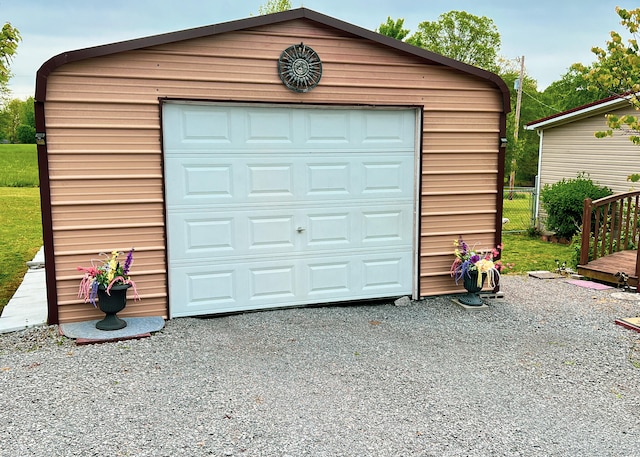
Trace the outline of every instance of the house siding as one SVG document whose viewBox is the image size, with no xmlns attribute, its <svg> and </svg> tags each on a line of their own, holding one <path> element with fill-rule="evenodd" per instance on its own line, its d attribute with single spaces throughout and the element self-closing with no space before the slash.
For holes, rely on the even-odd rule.
<svg viewBox="0 0 640 457">
<path fill-rule="evenodd" d="M 637 185 L 627 180 L 627 176 L 635 171 L 632 164 L 636 163 L 638 158 L 638 147 L 630 142 L 628 136 L 623 134 L 619 131 L 615 131 L 613 137 L 599 139 L 594 136 L 594 132 L 608 129 L 603 111 L 588 117 L 554 127 L 544 129 L 540 175 L 541 186 L 553 184 L 564 179 L 574 179 L 580 172 L 588 173 L 590 177 L 596 184 L 609 187 L 616 193 L 637 190 Z M 630 105 L 613 111 L 607 111 L 617 115 L 638 114 Z"/>
<path fill-rule="evenodd" d="M 85 264 L 99 252 L 135 248 L 134 275 L 142 300 L 128 303 L 121 316 L 168 315 L 163 190 L 161 112 L 161 99 L 177 99 L 271 103 L 410 106 L 423 108 L 420 222 L 420 291 L 423 296 L 459 291 L 449 276 L 453 241 L 458 235 L 490 247 L 500 235 L 496 232 L 501 170 L 500 131 L 505 109 L 501 92 L 495 84 L 446 66 L 425 64 L 425 60 L 305 19 L 292 21 L 87 59 L 59 66 L 48 75 L 45 110 L 51 212 L 59 318 L 60 323 L 99 318 L 101 313 L 76 298 L 80 274 L 75 267 Z M 318 88 L 300 95 L 284 88 L 277 74 L 276 63 L 283 49 L 301 41 L 315 49 L 323 61 L 323 76 Z"/>
</svg>

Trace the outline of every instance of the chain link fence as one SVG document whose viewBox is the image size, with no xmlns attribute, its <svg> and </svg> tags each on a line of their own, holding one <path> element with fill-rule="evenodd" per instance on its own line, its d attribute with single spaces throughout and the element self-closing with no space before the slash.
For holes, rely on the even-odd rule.
<svg viewBox="0 0 640 457">
<path fill-rule="evenodd" d="M 516 187 L 514 188 L 504 188 L 503 197 L 503 233 L 519 233 L 527 231 L 535 226 L 535 217 L 536 187 Z"/>
</svg>

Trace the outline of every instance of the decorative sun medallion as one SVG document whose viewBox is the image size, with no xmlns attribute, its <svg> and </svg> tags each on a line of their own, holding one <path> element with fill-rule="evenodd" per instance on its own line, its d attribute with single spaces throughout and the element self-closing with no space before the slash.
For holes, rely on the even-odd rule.
<svg viewBox="0 0 640 457">
<path fill-rule="evenodd" d="M 292 91 L 303 93 L 311 90 L 318 85 L 322 75 L 322 64 L 318 54 L 311 48 L 301 43 L 298 45 L 293 45 L 283 51 L 278 61 L 278 69 L 279 75 L 284 85 Z"/>
</svg>

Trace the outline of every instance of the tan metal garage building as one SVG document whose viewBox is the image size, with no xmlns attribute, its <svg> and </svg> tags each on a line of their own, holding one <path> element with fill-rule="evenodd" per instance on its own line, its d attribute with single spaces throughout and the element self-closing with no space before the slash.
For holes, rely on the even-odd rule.
<svg viewBox="0 0 640 457">
<path fill-rule="evenodd" d="M 44 62 L 36 77 L 36 112 L 50 324 L 96 319 L 101 313 L 77 298 L 78 265 L 84 265 L 99 252 L 136 248 L 134 275 L 142 300 L 129 303 L 122 316 L 160 315 L 167 317 L 223 313 L 255 309 L 411 295 L 415 298 L 458 291 L 449 275 L 454 240 L 458 235 L 491 246 L 500 242 L 506 120 L 510 92 L 498 76 L 301 7 L 290 11 L 64 53 Z"/>
</svg>

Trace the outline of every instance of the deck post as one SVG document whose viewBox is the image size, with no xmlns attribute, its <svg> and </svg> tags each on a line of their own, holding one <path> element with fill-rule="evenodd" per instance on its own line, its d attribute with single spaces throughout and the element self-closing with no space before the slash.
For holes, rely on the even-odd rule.
<svg viewBox="0 0 640 457">
<path fill-rule="evenodd" d="M 637 280 L 636 289 L 636 293 L 640 293 L 640 248 L 636 248 L 636 258 L 635 273 Z"/>
<path fill-rule="evenodd" d="M 579 265 L 586 265 L 589 260 L 589 250 L 590 240 L 591 224 L 592 204 L 592 200 L 589 198 L 585 198 L 583 205 L 582 231 L 581 242 L 580 258 Z"/>
</svg>

